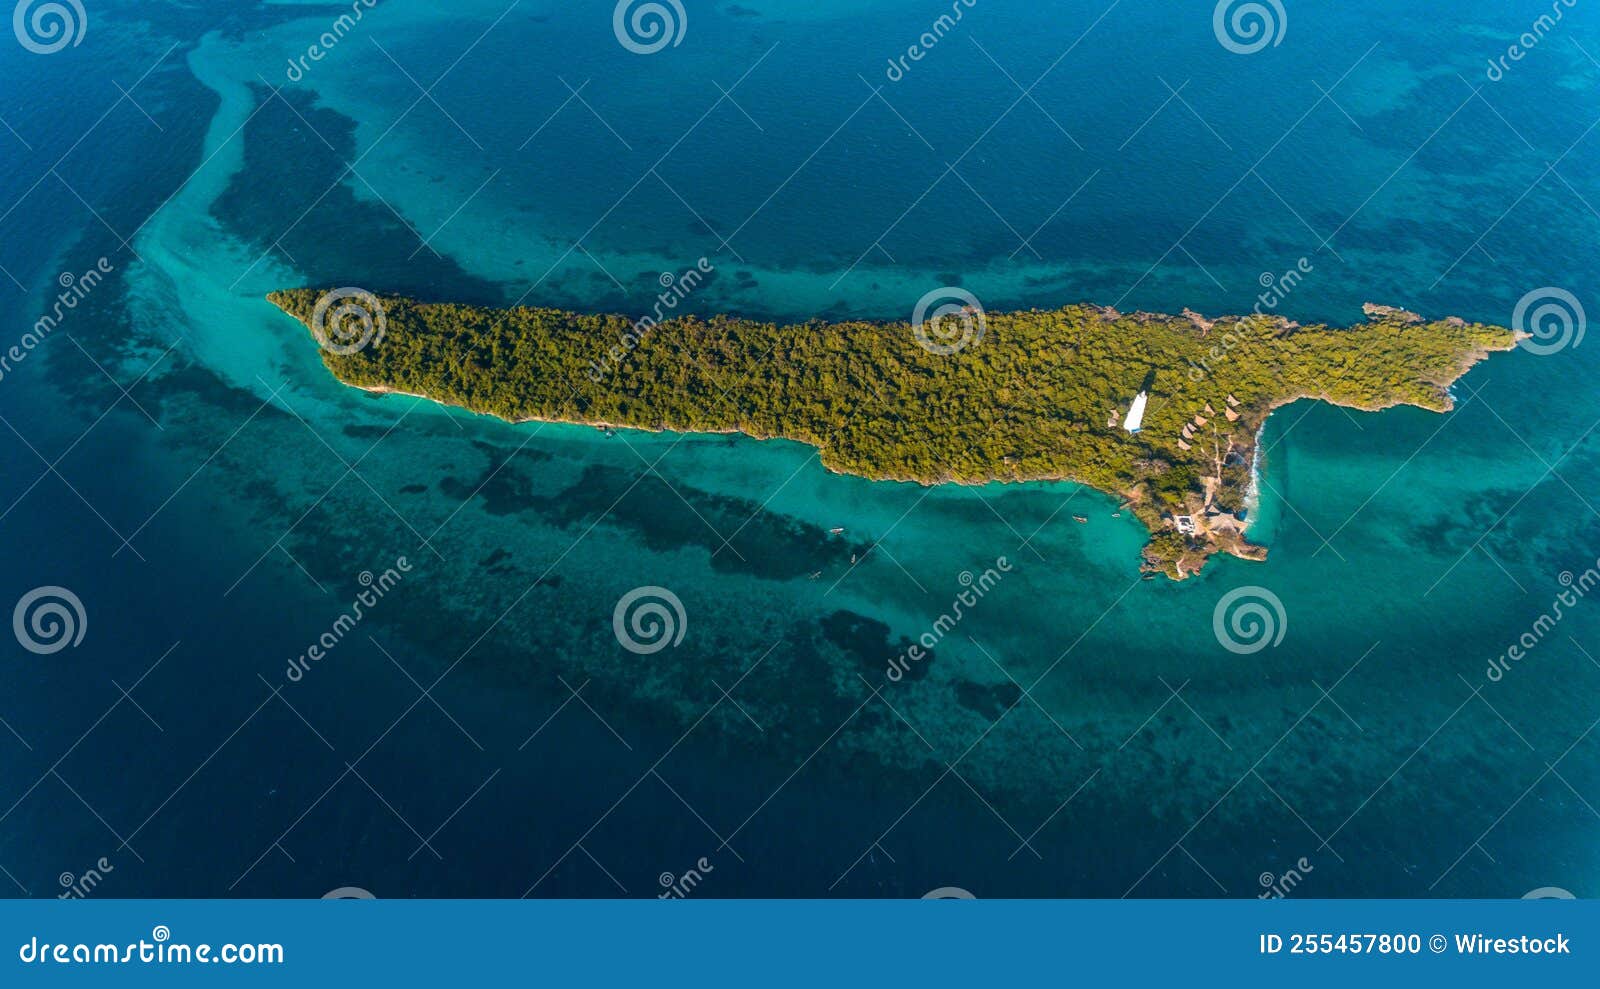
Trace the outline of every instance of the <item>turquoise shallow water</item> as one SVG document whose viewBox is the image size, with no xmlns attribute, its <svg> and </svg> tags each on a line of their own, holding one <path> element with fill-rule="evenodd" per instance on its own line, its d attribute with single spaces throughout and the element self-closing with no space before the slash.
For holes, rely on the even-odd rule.
<svg viewBox="0 0 1600 989">
<path fill-rule="evenodd" d="M 1497 4 L 1465 4 L 1448 19 L 1366 3 L 1291 12 L 1282 44 L 1247 56 L 1223 48 L 1205 16 L 1127 0 L 1109 9 L 980 3 L 899 82 L 882 74 L 940 12 L 915 3 L 691 7 L 682 44 L 645 56 L 619 45 L 606 10 L 537 3 L 391 3 L 376 6 L 292 82 L 284 71 L 337 16 L 320 5 L 96 6 L 83 44 L 48 57 L 7 49 L 1 263 L 14 280 L 2 302 L 17 337 L 44 311 L 57 276 L 107 258 L 115 273 L 1 384 L 6 601 L 44 584 L 72 589 L 88 617 L 83 644 L 46 657 L 13 648 L 1 674 L 0 860 L 19 894 L 49 895 L 104 857 L 112 867 L 96 895 L 312 896 L 353 884 L 383 896 L 654 895 L 696 869 L 699 895 L 912 895 L 955 884 L 981 895 L 1253 896 L 1295 869 L 1298 895 L 1514 896 L 1550 884 L 1591 896 L 1597 882 L 1596 615 L 1584 600 L 1498 681 L 1485 672 L 1599 556 L 1593 345 L 1497 355 L 1458 383 L 1456 411 L 1356 413 L 1299 402 L 1268 422 L 1256 536 L 1273 547 L 1267 563 L 1220 560 L 1183 584 L 1138 579 L 1139 527 L 1104 496 L 1061 483 L 933 490 L 829 475 L 800 444 L 498 424 L 401 396 L 361 397 L 329 380 L 303 331 L 260 298 L 278 286 L 342 284 L 442 298 L 645 312 L 664 272 L 715 265 L 691 307 L 789 319 L 836 313 L 902 318 L 929 288 L 959 283 L 995 309 L 1087 300 L 1129 309 L 1245 311 L 1264 272 L 1312 268 L 1279 310 L 1293 319 L 1351 322 L 1367 299 L 1505 324 L 1524 292 L 1561 285 L 1594 310 L 1596 28 L 1576 15 L 1497 83 L 1483 64 L 1526 27 Z M 667 587 L 683 604 L 682 642 L 646 656 L 622 648 L 611 622 L 617 600 L 639 586 Z M 1240 655 L 1218 642 L 1213 611 L 1237 587 L 1264 587 L 1282 606 L 1277 645 Z M 286 669 L 399 557 L 412 569 L 298 681 Z M 938 641 L 912 677 L 886 681 L 887 662 L 926 633 Z M 939 624 L 973 574 L 1004 573 L 952 628 Z"/>
</svg>

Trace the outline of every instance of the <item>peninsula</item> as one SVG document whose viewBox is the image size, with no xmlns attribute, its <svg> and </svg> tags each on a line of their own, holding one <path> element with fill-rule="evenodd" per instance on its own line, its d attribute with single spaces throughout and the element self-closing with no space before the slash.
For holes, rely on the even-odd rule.
<svg viewBox="0 0 1600 989">
<path fill-rule="evenodd" d="M 955 346 L 929 343 L 929 329 L 904 322 L 815 321 L 785 326 L 738 318 L 681 316 L 646 325 L 621 316 L 535 308 L 496 309 L 389 297 L 371 299 L 382 311 L 356 346 L 331 346 L 315 315 L 322 291 L 301 289 L 271 293 L 269 300 L 314 330 L 327 368 L 343 383 L 374 392 L 403 392 L 515 422 L 551 421 L 659 431 L 743 433 L 756 438 L 786 438 L 815 446 L 828 470 L 871 478 L 932 484 L 1072 480 L 1111 494 L 1151 531 L 1142 568 L 1178 579 L 1192 575 L 1216 552 L 1260 560 L 1267 550 L 1245 538 L 1245 522 L 1260 427 L 1275 407 L 1309 398 L 1367 411 L 1405 404 L 1443 412 L 1453 407 L 1448 387 L 1489 352 L 1512 349 L 1517 336 L 1508 329 L 1451 318 L 1431 322 L 1405 310 L 1368 304 L 1366 321 L 1348 328 L 1298 324 L 1275 315 L 1207 318 L 1188 310 L 1173 316 L 1081 305 L 1004 313 L 945 313 L 938 341 L 954 326 L 965 331 Z"/>
</svg>

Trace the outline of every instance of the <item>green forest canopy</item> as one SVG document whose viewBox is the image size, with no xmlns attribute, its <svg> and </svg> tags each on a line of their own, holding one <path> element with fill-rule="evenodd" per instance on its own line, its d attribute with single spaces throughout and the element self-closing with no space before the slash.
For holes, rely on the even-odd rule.
<svg viewBox="0 0 1600 989">
<path fill-rule="evenodd" d="M 359 387 L 402 391 L 514 421 L 543 419 L 680 431 L 738 431 L 759 437 L 785 437 L 815 445 L 830 469 L 874 478 L 938 482 L 1069 478 L 1117 493 L 1149 479 L 1171 497 L 1215 471 L 1213 429 L 1245 447 L 1271 408 L 1305 396 L 1369 410 L 1404 403 L 1440 410 L 1450 406 L 1444 389 L 1486 352 L 1513 346 L 1510 330 L 1453 319 L 1428 323 L 1388 310 L 1353 328 L 1301 327 L 1271 315 L 1214 321 L 1145 314 L 1122 315 L 1090 305 L 986 315 L 983 336 L 953 355 L 928 352 L 906 322 L 813 322 L 784 326 L 727 316 L 670 318 L 641 334 L 626 317 L 528 307 L 504 310 L 385 297 L 383 337 L 349 355 L 323 349 L 323 360 L 340 381 Z M 270 300 L 309 325 L 320 292 L 304 289 L 272 293 Z M 1150 399 L 1143 431 L 1129 435 L 1120 418 L 1148 380 Z M 1183 426 L 1209 404 L 1214 412 L 1189 451 L 1179 448 Z M 1229 395 L 1237 400 L 1238 423 L 1223 418 Z"/>
</svg>

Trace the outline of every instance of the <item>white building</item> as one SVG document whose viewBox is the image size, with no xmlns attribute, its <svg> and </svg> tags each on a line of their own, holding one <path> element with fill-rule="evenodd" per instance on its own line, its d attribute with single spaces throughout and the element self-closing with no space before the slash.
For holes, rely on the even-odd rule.
<svg viewBox="0 0 1600 989">
<path fill-rule="evenodd" d="M 1125 418 L 1123 428 L 1130 433 L 1138 433 L 1142 428 L 1142 424 L 1148 400 L 1148 394 L 1142 391 L 1135 397 Z"/>
</svg>

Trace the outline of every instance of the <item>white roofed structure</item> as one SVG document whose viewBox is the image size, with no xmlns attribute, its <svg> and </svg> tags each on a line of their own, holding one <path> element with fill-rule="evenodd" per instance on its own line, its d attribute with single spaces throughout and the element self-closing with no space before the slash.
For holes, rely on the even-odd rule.
<svg viewBox="0 0 1600 989">
<path fill-rule="evenodd" d="M 1138 433 L 1142 428 L 1142 423 L 1145 413 L 1148 400 L 1148 393 L 1141 391 L 1134 399 L 1124 420 L 1123 428 L 1130 433 Z"/>
</svg>

